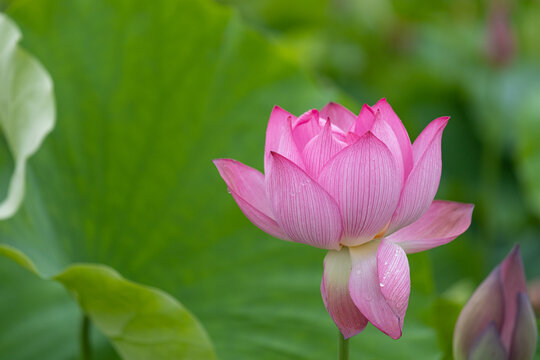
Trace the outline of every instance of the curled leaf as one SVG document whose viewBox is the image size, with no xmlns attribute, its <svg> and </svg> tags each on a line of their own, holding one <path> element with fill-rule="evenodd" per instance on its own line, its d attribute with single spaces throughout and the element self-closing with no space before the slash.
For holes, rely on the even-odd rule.
<svg viewBox="0 0 540 360">
<path fill-rule="evenodd" d="M 161 290 L 141 285 L 125 279 L 110 267 L 96 264 L 78 264 L 70 266 L 52 278 L 63 285 L 75 298 L 82 309 L 95 325 L 109 340 L 124 360 L 132 360 L 151 359 L 156 360 L 179 359 L 191 360 L 204 359 L 212 360 L 216 358 L 212 344 L 205 330 L 195 317 L 174 298 Z M 35 265 L 23 252 L 6 245 L 0 245 L 0 254 L 10 259 L 36 275 L 42 277 Z"/>
<path fill-rule="evenodd" d="M 0 219 L 8 218 L 16 212 L 22 201 L 24 194 L 26 160 L 36 152 L 46 135 L 53 129 L 55 120 L 55 109 L 52 80 L 47 72 L 37 60 L 23 50 L 17 45 L 21 37 L 21 33 L 15 24 L 4 15 L 0 13 L 0 126 L 14 161 L 14 169 L 9 182 L 9 186 L 6 198 L 0 204 Z"/>
</svg>

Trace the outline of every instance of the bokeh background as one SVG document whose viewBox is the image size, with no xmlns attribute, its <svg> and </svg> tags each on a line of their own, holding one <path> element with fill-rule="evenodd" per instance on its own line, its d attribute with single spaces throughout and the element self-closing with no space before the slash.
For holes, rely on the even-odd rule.
<svg viewBox="0 0 540 360">
<path fill-rule="evenodd" d="M 207 329 L 221 359 L 328 359 L 335 355 L 337 331 L 323 306 L 319 291 L 324 251 L 273 239 L 250 224 L 239 211 L 210 160 L 229 156 L 262 170 L 264 134 L 270 110 L 277 104 L 296 114 L 338 100 L 358 113 L 363 103 L 372 104 L 386 96 L 414 139 L 432 119 L 448 114 L 452 117 L 442 139 L 443 171 L 437 198 L 476 204 L 471 228 L 452 243 L 425 253 L 410 255 L 412 292 L 402 339 L 394 342 L 371 326 L 351 341 L 351 354 L 363 359 L 451 359 L 452 329 L 462 306 L 477 286 L 518 242 L 529 281 L 540 276 L 540 1 L 310 0 L 173 0 L 139 1 L 117 0 L 18 0 L 1 2 L 2 9 L 18 23 L 23 34 L 22 46 L 38 58 L 54 78 L 58 115 L 56 128 L 29 163 L 26 200 L 15 218 L 0 223 L 1 240 L 26 252 L 46 274 L 54 274 L 75 261 L 108 264 L 129 279 L 168 291 L 190 309 Z M 64 289 L 55 283 L 35 278 L 6 259 L 0 259 L 0 359 L 77 359 L 80 311 Z M 119 358 L 95 328 L 92 335 L 96 359 Z M 9 152 L 4 142 L 0 150 L 2 169 L 0 185 L 5 195 L 10 168 Z"/>
</svg>

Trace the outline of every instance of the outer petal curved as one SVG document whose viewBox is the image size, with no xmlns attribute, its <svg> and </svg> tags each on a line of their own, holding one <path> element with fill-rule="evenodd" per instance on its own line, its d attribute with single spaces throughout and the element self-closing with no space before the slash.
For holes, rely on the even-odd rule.
<svg viewBox="0 0 540 360">
<path fill-rule="evenodd" d="M 319 175 L 319 182 L 339 204 L 343 221 L 343 234 L 342 243 L 349 246 L 356 246 L 372 239 L 388 222 L 396 207 L 400 191 L 399 178 L 393 156 L 387 146 L 369 132 L 354 144 L 344 149 L 328 162 Z"/>
<path fill-rule="evenodd" d="M 344 136 L 340 138 L 339 139 L 344 142 L 348 145 L 352 145 L 356 143 L 360 138 L 357 134 L 353 132 L 349 132 Z M 339 137 L 339 134 L 336 135 Z"/>
<path fill-rule="evenodd" d="M 412 224 L 386 237 L 388 239 L 398 244 L 408 253 L 414 253 L 427 250 L 448 243 L 467 230 L 471 223 L 471 216 L 475 205 L 448 201 L 435 200 L 421 218 Z"/>
<path fill-rule="evenodd" d="M 269 152 L 274 151 L 287 156 L 287 154 L 283 154 L 280 150 L 280 146 L 283 148 L 285 144 L 282 139 L 283 135 L 286 134 L 291 137 L 287 141 L 292 141 L 291 126 L 291 122 L 297 119 L 296 117 L 278 106 L 274 106 L 268 124 L 266 133 L 265 148 L 264 171 L 267 175 L 271 165 L 272 158 Z"/>
<path fill-rule="evenodd" d="M 214 163 L 222 177 L 226 183 L 233 197 L 246 217 L 256 226 L 265 232 L 275 237 L 282 239 L 287 239 L 287 237 L 281 229 L 273 217 L 270 205 L 266 193 L 264 175 L 254 169 L 235 160 L 229 159 L 214 159 Z"/>
<path fill-rule="evenodd" d="M 454 331 L 453 344 L 454 355 L 457 360 L 467 359 L 468 354 L 474 342 L 491 323 L 497 328 L 495 329 L 500 329 L 502 325 L 504 317 L 504 300 L 500 278 L 500 267 L 496 267 L 492 272 L 480 285 L 473 294 L 459 315 Z"/>
<path fill-rule="evenodd" d="M 273 165 L 267 180 L 267 189 L 273 212 L 278 223 L 291 240 L 326 249 L 340 249 L 339 243 L 342 231 L 341 218 L 338 206 L 334 199 L 317 183 L 300 168 L 285 157 L 272 152 L 273 160 Z"/>
<path fill-rule="evenodd" d="M 374 135 L 386 145 L 391 152 L 393 156 L 395 161 L 398 174 L 400 181 L 400 186 L 402 186 L 404 179 L 404 167 L 402 155 L 400 145 L 396 136 L 389 124 L 383 120 L 380 111 L 377 111 L 371 130 Z"/>
<path fill-rule="evenodd" d="M 389 228 L 389 233 L 408 225 L 417 220 L 429 207 L 434 198 L 438 188 L 440 179 L 442 166 L 441 155 L 441 143 L 442 133 L 448 121 L 448 117 L 436 119 L 430 123 L 418 137 L 413 145 L 414 166 L 407 178 L 401 194 L 398 206 L 392 218 Z"/>
<path fill-rule="evenodd" d="M 276 151 L 279 146 L 281 137 L 287 125 L 287 120 L 289 117 L 296 120 L 296 117 L 290 113 L 278 106 L 274 106 L 271 113 L 268 124 L 266 134 L 265 149 L 265 153 L 268 154 L 272 151 Z"/>
<path fill-rule="evenodd" d="M 307 172 L 316 179 L 320 171 L 329 160 L 340 151 L 347 146 L 345 143 L 338 140 L 334 137 L 331 128 L 331 122 L 327 121 L 322 131 L 305 146 L 303 152 L 303 157 Z"/>
<path fill-rule="evenodd" d="M 292 133 L 299 152 L 302 152 L 307 143 L 321 132 L 322 127 L 320 123 L 320 119 L 318 110 L 312 109 L 300 116 L 295 124 L 293 124 L 293 129 Z"/>
<path fill-rule="evenodd" d="M 492 323 L 487 326 L 487 327 L 474 341 L 468 354 L 467 360 L 507 360 L 508 358 L 507 352 L 499 337 L 499 333 L 496 326 Z"/>
<path fill-rule="evenodd" d="M 371 107 L 366 104 L 364 104 L 355 122 L 353 130 L 354 133 L 359 136 L 362 136 L 372 129 L 373 124 L 375 120 L 375 113 Z"/>
<path fill-rule="evenodd" d="M 347 339 L 359 333 L 364 329 L 368 322 L 352 301 L 349 291 L 349 279 L 352 266 L 348 247 L 344 247 L 339 251 L 330 250 L 327 254 L 324 260 L 324 271 L 321 283 L 321 292 L 324 304 L 328 312 L 343 335 Z"/>
<path fill-rule="evenodd" d="M 383 119 L 385 121 L 390 125 L 396 136 L 400 145 L 404 165 L 405 177 L 410 172 L 413 166 L 413 159 L 410 138 L 403 124 L 397 115 L 388 103 L 385 98 L 383 98 L 375 104 L 372 108 L 374 112 L 380 111 Z"/>
<path fill-rule="evenodd" d="M 350 111 L 350 110 L 343 106 L 334 102 L 330 102 L 321 109 L 320 113 L 320 117 L 326 120 L 329 118 L 332 124 L 333 124 L 340 128 L 345 133 L 349 131 L 353 125 L 357 116 Z"/>
<path fill-rule="evenodd" d="M 518 309 L 518 294 L 521 293 L 527 294 L 527 290 L 524 270 L 519 248 L 517 244 L 510 253 L 500 265 L 501 271 L 501 281 L 505 304 L 505 315 L 502 329 L 501 330 L 501 336 L 503 343 L 508 350 L 510 347 L 515 326 L 516 316 Z"/>
<path fill-rule="evenodd" d="M 410 271 L 407 257 L 403 249 L 398 245 L 386 239 L 382 239 L 377 251 L 377 265 L 380 289 L 387 302 L 402 323 L 407 309 L 410 292 Z"/>
<path fill-rule="evenodd" d="M 395 311 L 401 301 L 388 300 L 384 295 L 381 289 L 378 271 L 377 251 L 378 241 L 372 241 L 366 244 L 356 247 L 350 248 L 352 263 L 352 269 L 349 284 L 349 290 L 353 301 L 360 311 L 371 323 L 393 339 L 397 339 L 401 337 L 402 333 L 403 320 L 402 316 Z M 403 257 L 405 257 L 405 262 L 407 262 L 405 254 L 403 252 L 397 262 L 403 264 Z M 394 287 L 399 283 L 397 281 L 392 284 Z M 388 265 L 383 268 L 386 270 L 390 268 Z M 404 269 L 404 265 L 400 265 L 399 268 Z M 388 277 L 388 284 L 392 283 Z M 408 270 L 408 264 L 406 268 Z"/>
<path fill-rule="evenodd" d="M 518 296 L 517 305 L 517 309 L 515 321 L 515 325 L 512 336 L 512 342 L 510 350 L 510 360 L 532 359 L 535 352 L 538 334 L 535 315 L 529 300 L 526 294 L 520 292 Z"/>
</svg>

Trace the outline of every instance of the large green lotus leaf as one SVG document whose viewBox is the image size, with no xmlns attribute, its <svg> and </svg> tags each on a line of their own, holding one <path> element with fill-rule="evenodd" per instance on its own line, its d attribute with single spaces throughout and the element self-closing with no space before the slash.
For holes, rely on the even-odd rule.
<svg viewBox="0 0 540 360">
<path fill-rule="evenodd" d="M 53 275 L 75 262 L 102 262 L 137 282 L 160 288 L 176 297 L 202 321 L 214 343 L 221 359 L 327 359 L 335 355 L 337 330 L 325 310 L 319 292 L 324 251 L 274 239 L 260 232 L 243 217 L 210 161 L 215 157 L 233 157 L 261 169 L 266 121 L 274 103 L 297 114 L 337 98 L 334 91 L 320 90 L 283 49 L 246 27 L 233 12 L 210 1 L 39 0 L 14 2 L 8 11 L 24 31 L 24 46 L 38 56 L 55 80 L 58 109 L 57 127 L 31 161 L 25 202 L 16 216 L 0 225 L 0 238 L 26 253 L 43 273 Z M 62 319 L 62 300 L 31 301 L 31 306 L 21 307 L 12 299 L 26 297 L 32 290 L 26 282 L 8 280 L 6 290 L 10 298 L 0 298 L 0 311 L 10 313 L 0 324 L 0 349 L 4 338 L 16 327 L 19 334 L 32 333 L 34 316 L 50 313 L 58 314 L 48 329 L 39 334 L 41 344 L 30 346 L 41 351 L 41 359 L 75 358 L 72 334 L 79 324 L 70 317 Z M 395 342 L 372 327 L 353 339 L 351 351 L 367 358 L 434 359 L 439 357 L 435 332 L 420 320 L 430 301 L 430 293 L 414 285 L 403 338 Z M 30 345 L 20 335 L 6 353 L 9 359 L 32 359 L 23 355 Z M 412 257 L 412 277 L 427 278 L 429 269 Z M 2 267 L 2 278 L 17 279 L 15 265 Z M 105 348 L 100 359 L 115 357 Z M 49 351 L 61 347 L 63 355 Z"/>
<path fill-rule="evenodd" d="M 80 265 L 71 267 L 54 278 L 75 294 L 85 312 L 109 338 L 125 359 L 215 358 L 211 344 L 206 334 L 195 318 L 175 300 L 162 292 L 126 281 L 107 267 Z M 1 109 L 0 124 L 8 147 L 14 158 L 15 170 L 9 182 L 7 198 L 0 205 L 0 218 L 5 218 L 13 215 L 23 199 L 26 161 L 38 148 L 45 135 L 51 130 L 54 123 L 54 103 L 52 91 L 52 82 L 48 74 L 36 60 L 17 46 L 21 35 L 15 24 L 4 15 L 0 14 L 0 97 Z M 0 255 L 13 261 L 22 267 L 39 276 L 39 271 L 30 259 L 16 248 L 0 244 Z M 42 352 L 35 352 L 37 347 L 26 347 L 26 355 L 38 356 Z M 7 291 L 2 291 L 3 298 L 17 305 L 19 300 L 6 296 Z M 70 316 L 74 313 L 66 310 L 62 315 Z M 3 346 L 9 347 L 9 336 Z M 55 336 L 63 335 L 61 331 L 56 331 Z M 11 351 L 2 350 L 4 356 Z M 31 327 L 36 330 L 35 322 Z"/>
<path fill-rule="evenodd" d="M 95 324 L 112 342 L 123 359 L 164 359 L 216 359 L 208 338 L 200 324 L 172 297 L 158 290 L 142 286 L 125 280 L 112 269 L 99 265 L 73 265 L 54 278 L 72 292 L 81 306 Z"/>
<path fill-rule="evenodd" d="M 123 359 L 133 360 L 146 359 L 166 360 L 171 359 L 215 359 L 215 354 L 208 337 L 201 325 L 185 308 L 169 295 L 161 291 L 130 282 L 123 278 L 113 270 L 103 265 L 85 264 L 71 265 L 64 271 L 53 278 L 71 292 L 87 316 L 110 340 Z M 39 276 L 38 271 L 30 259 L 16 249 L 5 245 L 0 245 L 0 254 Z M 43 354 L 34 351 L 40 347 L 30 346 L 27 354 L 35 357 Z M 75 313 L 69 309 L 57 311 L 65 316 L 71 316 Z M 54 336 L 62 335 L 62 331 L 56 331 Z M 50 320 L 42 325 L 51 326 Z"/>
</svg>

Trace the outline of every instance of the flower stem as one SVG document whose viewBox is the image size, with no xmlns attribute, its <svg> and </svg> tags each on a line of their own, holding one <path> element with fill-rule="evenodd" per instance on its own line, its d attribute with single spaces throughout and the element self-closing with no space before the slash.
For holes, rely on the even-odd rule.
<svg viewBox="0 0 540 360">
<path fill-rule="evenodd" d="M 349 358 L 349 340 L 344 338 L 342 334 L 338 330 L 338 360 L 348 360 Z"/>
<path fill-rule="evenodd" d="M 81 326 L 80 338 L 81 354 L 81 360 L 91 360 L 90 332 L 90 322 L 89 318 L 85 315 L 83 315 Z"/>
</svg>

